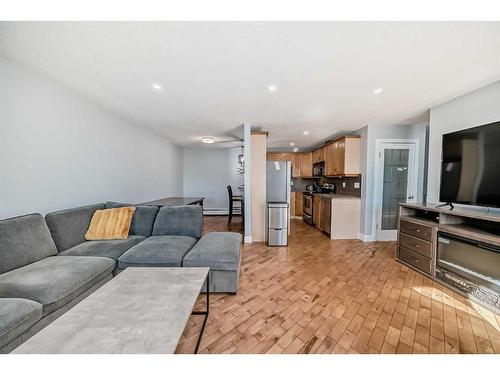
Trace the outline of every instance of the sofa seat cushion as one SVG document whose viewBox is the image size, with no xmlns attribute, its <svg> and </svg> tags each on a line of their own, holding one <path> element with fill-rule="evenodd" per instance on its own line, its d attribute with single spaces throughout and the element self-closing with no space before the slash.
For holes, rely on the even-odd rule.
<svg viewBox="0 0 500 375">
<path fill-rule="evenodd" d="M 0 298 L 0 348 L 2 348 L 15 338 L 19 336 L 35 323 L 42 318 L 42 305 L 37 302 L 25 299 L 17 298 Z"/>
<path fill-rule="evenodd" d="M 40 260 L 49 256 L 57 255 L 57 250 L 48 228 L 44 219 L 40 214 L 32 214 L 3 220 L 0 220 L 0 273 L 4 273 Z"/>
<path fill-rule="evenodd" d="M 46 221 L 51 233 L 58 251 L 61 252 L 82 243 L 86 241 L 85 236 L 89 226 L 92 217 L 96 210 L 104 209 L 106 205 L 102 204 L 97 204 L 49 213 L 44 217 Z"/>
<path fill-rule="evenodd" d="M 122 240 L 110 240 L 88 241 L 67 250 L 59 254 L 61 256 L 86 256 L 107 257 L 116 260 L 125 252 L 132 247 L 143 241 L 147 237 L 139 236 L 130 236 L 126 239 Z"/>
<path fill-rule="evenodd" d="M 237 271 L 240 265 L 241 249 L 242 236 L 238 233 L 226 232 L 209 232 L 203 236 L 185 257 L 183 263 L 183 267 L 209 267 L 213 270 L 226 270 Z"/>
<path fill-rule="evenodd" d="M 123 269 L 136 266 L 165 267 L 181 267 L 184 256 L 195 244 L 197 240 L 193 237 L 172 235 L 170 236 L 156 236 L 150 237 L 127 251 L 118 259 L 118 268 Z"/>
<path fill-rule="evenodd" d="M 129 204 L 113 202 L 106 202 L 106 208 L 117 208 L 122 207 L 133 206 L 137 208 L 133 216 L 130 228 L 130 234 L 144 236 L 148 237 L 152 235 L 153 227 L 155 220 L 159 210 L 159 207 L 155 206 L 136 206 Z"/>
<path fill-rule="evenodd" d="M 64 305 L 94 285 L 113 271 L 116 262 L 111 259 L 100 257 L 79 257 L 53 256 L 0 275 L 0 298 L 23 298 L 33 300 L 42 304 L 44 316 Z"/>
</svg>

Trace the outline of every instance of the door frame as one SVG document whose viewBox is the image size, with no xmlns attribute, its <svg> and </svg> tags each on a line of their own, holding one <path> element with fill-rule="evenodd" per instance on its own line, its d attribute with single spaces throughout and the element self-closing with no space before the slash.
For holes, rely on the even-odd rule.
<svg viewBox="0 0 500 375">
<path fill-rule="evenodd" d="M 419 139 L 376 139 L 375 156 L 375 183 L 374 187 L 373 204 L 372 231 L 375 241 L 395 241 L 397 238 L 397 230 L 388 230 L 382 235 L 378 229 L 381 225 L 382 195 L 383 188 L 382 185 L 384 172 L 383 167 L 383 162 L 382 153 L 384 146 L 391 145 L 413 145 L 414 151 L 413 163 L 409 157 L 409 164 L 413 164 L 413 169 L 412 173 L 408 175 L 408 184 L 412 184 L 414 190 L 413 199 L 409 200 L 406 202 L 413 203 L 417 202 L 419 162 Z"/>
</svg>

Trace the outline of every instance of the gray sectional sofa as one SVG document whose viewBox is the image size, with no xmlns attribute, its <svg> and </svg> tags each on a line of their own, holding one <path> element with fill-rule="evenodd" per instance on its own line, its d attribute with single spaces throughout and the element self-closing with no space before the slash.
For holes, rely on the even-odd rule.
<svg viewBox="0 0 500 375">
<path fill-rule="evenodd" d="M 85 235 L 94 212 L 99 209 L 119 207 L 127 205 L 111 202 L 99 204 L 50 213 L 44 217 L 39 214 L 32 214 L 0 221 L 0 353 L 9 352 L 82 300 L 127 267 L 210 267 L 210 291 L 215 292 L 237 293 L 240 266 L 241 234 L 226 232 L 212 232 L 202 236 L 202 208 L 198 206 L 169 206 L 163 207 L 137 206 L 132 221 L 129 238 L 121 240 L 85 241 Z"/>
</svg>

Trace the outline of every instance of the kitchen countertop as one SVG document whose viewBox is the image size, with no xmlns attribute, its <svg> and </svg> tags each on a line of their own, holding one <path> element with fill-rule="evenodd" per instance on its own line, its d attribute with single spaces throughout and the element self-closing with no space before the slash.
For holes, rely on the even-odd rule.
<svg viewBox="0 0 500 375">
<path fill-rule="evenodd" d="M 340 194 L 322 193 L 318 193 L 302 192 L 305 194 L 309 194 L 317 196 L 329 198 L 334 199 L 356 199 L 358 200 L 362 198 L 358 197 L 349 195 Z"/>
</svg>

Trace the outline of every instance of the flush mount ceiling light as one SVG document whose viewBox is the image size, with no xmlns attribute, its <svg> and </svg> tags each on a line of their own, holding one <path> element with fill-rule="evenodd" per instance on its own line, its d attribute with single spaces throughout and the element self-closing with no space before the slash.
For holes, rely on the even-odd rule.
<svg viewBox="0 0 500 375">
<path fill-rule="evenodd" d="M 376 88 L 378 89 L 374 89 L 373 92 L 376 96 L 377 95 L 383 92 L 383 89 L 381 88 Z"/>
<path fill-rule="evenodd" d="M 293 152 L 298 152 L 299 150 L 296 146 L 293 150 Z"/>
<path fill-rule="evenodd" d="M 305 130 L 307 131 L 303 131 L 304 136 L 305 135 L 309 135 L 309 131 Z"/>
<path fill-rule="evenodd" d="M 215 138 L 213 137 L 201 137 L 201 142 L 207 144 L 213 144 L 215 142 Z"/>
<path fill-rule="evenodd" d="M 295 143 L 294 142 L 290 142 L 290 146 L 293 146 L 291 147 L 295 146 Z"/>
<path fill-rule="evenodd" d="M 268 86 L 268 91 L 271 92 L 275 92 L 277 89 L 277 87 L 273 85 L 269 85 L 271 86 Z"/>
<path fill-rule="evenodd" d="M 154 83 L 153 85 L 152 83 L 152 88 L 155 90 L 159 91 L 163 89 L 163 88 L 160 84 Z"/>
</svg>

